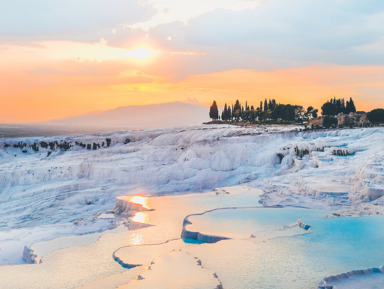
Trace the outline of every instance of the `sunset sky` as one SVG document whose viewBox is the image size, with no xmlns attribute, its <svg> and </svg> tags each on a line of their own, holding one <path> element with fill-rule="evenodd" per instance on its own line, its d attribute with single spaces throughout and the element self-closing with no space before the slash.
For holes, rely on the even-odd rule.
<svg viewBox="0 0 384 289">
<path fill-rule="evenodd" d="M 354 99 L 358 110 L 367 110 L 384 105 L 384 1 L 374 0 L 110 0 L 26 0 L 9 1 L 1 0 L 0 17 L 0 122 L 24 122 L 49 120 L 131 105 L 140 105 L 180 101 L 210 105 L 214 99 L 222 106 L 237 99 L 257 106 L 263 98 L 275 98 L 278 102 L 320 107 L 323 102 L 334 96 Z"/>
</svg>

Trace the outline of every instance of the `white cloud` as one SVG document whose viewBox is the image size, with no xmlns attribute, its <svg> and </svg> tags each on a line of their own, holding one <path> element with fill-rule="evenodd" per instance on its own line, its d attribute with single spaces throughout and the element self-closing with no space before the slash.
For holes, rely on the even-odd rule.
<svg viewBox="0 0 384 289">
<path fill-rule="evenodd" d="M 3 43 L 7 41 L 54 40 L 97 41 L 101 38 L 112 34 L 114 29 L 130 24 L 148 19 L 153 15 L 155 11 L 148 7 L 143 7 L 135 0 L 60 0 L 22 0 L 8 1 L 0 0 L 1 4 L 0 17 L 0 39 Z"/>
<path fill-rule="evenodd" d="M 162 24 L 169 23 L 176 21 L 180 21 L 186 24 L 191 19 L 212 11 L 219 9 L 223 9 L 235 11 L 239 11 L 247 9 L 252 9 L 256 7 L 260 4 L 260 0 L 187 0 L 143 0 L 139 3 L 157 10 L 157 14 L 153 16 L 150 20 L 129 25 L 129 27 L 147 30 Z"/>
<path fill-rule="evenodd" d="M 375 10 L 366 8 L 373 1 L 351 1 L 352 5 L 348 1 L 336 0 L 309 1 L 305 0 L 269 0 L 257 9 L 241 11 L 217 10 L 211 13 L 205 14 L 190 21 L 185 29 L 189 41 L 207 45 L 218 45 L 235 43 L 258 42 L 264 42 L 289 45 L 298 45 L 306 47 L 314 47 L 322 49 L 339 49 L 374 42 L 384 34 L 384 26 L 377 23 L 384 23 L 384 2 L 375 5 Z M 362 3 L 357 6 L 357 2 Z"/>
<path fill-rule="evenodd" d="M 0 19 L 0 42 L 28 41 L 59 40 L 94 43 L 104 38 L 109 45 L 129 49 L 145 44 L 156 49 L 168 52 L 156 61 L 156 66 L 145 68 L 153 72 L 168 71 L 168 75 L 178 79 L 195 74 L 243 68 L 261 70 L 270 70 L 318 64 L 367 65 L 384 65 L 384 1 L 370 0 L 193 0 L 70 0 L 63 1 L 47 0 L 24 0 L 6 1 L 0 0 L 2 4 Z"/>
<path fill-rule="evenodd" d="M 382 42 L 384 38 L 384 1 L 379 2 L 374 0 L 316 0 L 312 1 L 304 0 L 264 0 L 261 6 L 253 9 L 239 10 L 218 9 L 189 20 L 187 24 L 179 21 L 160 25 L 149 30 L 150 38 L 168 49 L 188 50 L 206 52 L 207 56 L 194 59 L 192 65 L 184 65 L 183 73 L 192 73 L 196 74 L 238 68 L 251 68 L 259 70 L 271 70 L 299 66 L 304 66 L 317 64 L 370 65 L 375 64 L 384 66 L 384 51 Z"/>
</svg>

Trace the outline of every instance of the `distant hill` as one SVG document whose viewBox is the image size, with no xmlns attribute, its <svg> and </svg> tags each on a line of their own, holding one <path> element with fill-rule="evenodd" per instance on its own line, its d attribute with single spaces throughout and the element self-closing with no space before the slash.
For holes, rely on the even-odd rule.
<svg viewBox="0 0 384 289">
<path fill-rule="evenodd" d="M 142 129 L 181 126 L 201 124 L 209 120 L 209 108 L 201 105 L 191 104 L 179 102 L 172 102 L 174 103 L 157 104 L 137 106 L 132 106 L 120 107 L 115 109 L 87 114 L 73 117 L 43 122 L 40 124 L 45 124 L 55 126 L 69 127 L 73 129 L 80 128 L 87 128 L 91 129 L 95 128 L 106 129 Z"/>
</svg>

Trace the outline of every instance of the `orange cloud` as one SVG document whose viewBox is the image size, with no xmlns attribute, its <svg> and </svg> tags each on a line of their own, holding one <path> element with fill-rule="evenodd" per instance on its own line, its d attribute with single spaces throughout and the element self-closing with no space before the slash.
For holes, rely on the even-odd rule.
<svg viewBox="0 0 384 289">
<path fill-rule="evenodd" d="M 171 69 L 158 67 L 154 70 L 146 69 L 157 63 L 135 61 L 123 56 L 126 50 L 119 48 L 111 48 L 104 43 L 88 44 L 66 43 L 68 49 L 57 43 L 46 43 L 41 47 L 24 47 L 2 48 L 0 74 L 0 92 L 2 103 L 0 107 L 0 122 L 18 122 L 41 121 L 88 113 L 92 111 L 112 109 L 121 106 L 160 103 L 184 100 L 190 98 L 209 106 L 214 98 L 220 106 L 225 103 L 233 103 L 236 99 L 256 106 L 265 98 L 275 98 L 282 103 L 300 104 L 304 106 L 312 105 L 319 108 L 324 101 L 334 96 L 347 98 L 353 97 L 358 109 L 365 110 L 383 106 L 384 94 L 384 66 L 343 66 L 331 65 L 313 66 L 267 71 L 240 69 L 190 76 L 182 80 L 171 80 L 169 76 L 183 72 L 183 66 L 176 66 Z M 170 56 L 169 51 L 167 58 L 178 57 L 198 57 L 193 54 Z M 155 57 L 163 57 L 164 51 Z M 142 73 L 143 69 L 149 73 Z"/>
<path fill-rule="evenodd" d="M 382 105 L 384 98 L 384 82 L 382 76 L 384 72 L 384 67 L 335 66 L 312 66 L 306 67 L 278 70 L 271 72 L 260 72 L 249 70 L 235 70 L 219 73 L 215 73 L 211 75 L 212 83 L 218 84 L 213 86 L 206 82 L 206 87 L 211 89 L 211 93 L 215 95 L 220 102 L 224 101 L 233 102 L 233 97 L 235 96 L 244 101 L 246 100 L 257 105 L 260 99 L 269 98 L 274 98 L 283 103 L 292 103 L 301 104 L 305 106 L 313 105 L 319 108 L 324 101 L 334 96 L 347 98 L 353 97 L 361 109 L 369 110 L 373 107 Z M 203 78 L 198 76 L 189 80 L 197 85 L 205 82 Z M 223 93 L 225 97 L 219 97 Z"/>
<path fill-rule="evenodd" d="M 259 102 L 265 98 L 275 98 L 282 103 L 300 104 L 304 106 L 312 105 L 319 108 L 327 100 L 334 96 L 347 98 L 353 97 L 359 109 L 368 110 L 383 105 L 384 97 L 384 83 L 383 78 L 384 66 L 310 66 L 304 67 L 278 70 L 270 72 L 249 70 L 242 69 L 192 76 L 180 81 L 171 81 L 165 80 L 143 85 L 132 84 L 115 86 L 116 89 L 124 89 L 129 90 L 135 88 L 139 91 L 148 91 L 148 96 L 152 94 L 163 101 L 171 101 L 179 99 L 194 98 L 208 106 L 214 98 L 221 106 L 225 103 L 232 103 L 237 99 L 258 106 Z"/>
</svg>

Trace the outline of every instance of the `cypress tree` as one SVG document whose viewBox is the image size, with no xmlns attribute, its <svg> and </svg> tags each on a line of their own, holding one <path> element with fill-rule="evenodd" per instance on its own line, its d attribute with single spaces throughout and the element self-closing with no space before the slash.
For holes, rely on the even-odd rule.
<svg viewBox="0 0 384 289">
<path fill-rule="evenodd" d="M 239 101 L 240 100 L 236 100 L 236 102 L 233 109 L 234 109 L 234 113 L 236 110 L 241 110 L 241 105 Z"/>
<path fill-rule="evenodd" d="M 351 97 L 349 102 L 350 106 L 350 112 L 356 112 L 356 108 L 353 101 L 352 97 Z"/>
<path fill-rule="evenodd" d="M 226 120 L 227 120 L 227 113 L 228 113 L 227 109 L 227 105 L 226 102 L 222 113 L 221 118 L 223 121 Z"/>
<path fill-rule="evenodd" d="M 341 99 L 337 99 L 336 101 L 336 105 L 337 113 L 338 113 L 342 112 L 341 107 Z"/>
<path fill-rule="evenodd" d="M 215 120 L 219 119 L 218 107 L 217 106 L 216 101 L 213 101 L 213 103 L 210 108 L 209 115 L 211 119 Z"/>
<path fill-rule="evenodd" d="M 348 100 L 346 103 L 345 113 L 348 114 L 351 112 L 356 112 L 356 109 L 353 101 L 351 97 L 349 102 Z"/>
<path fill-rule="evenodd" d="M 276 104 L 276 100 L 274 99 L 272 99 L 272 108 L 270 109 L 274 110 L 275 109 L 277 105 Z"/>
<path fill-rule="evenodd" d="M 235 117 L 238 122 L 240 117 L 241 117 L 241 113 L 242 109 L 240 102 L 237 99 L 232 112 L 234 119 Z"/>
</svg>

